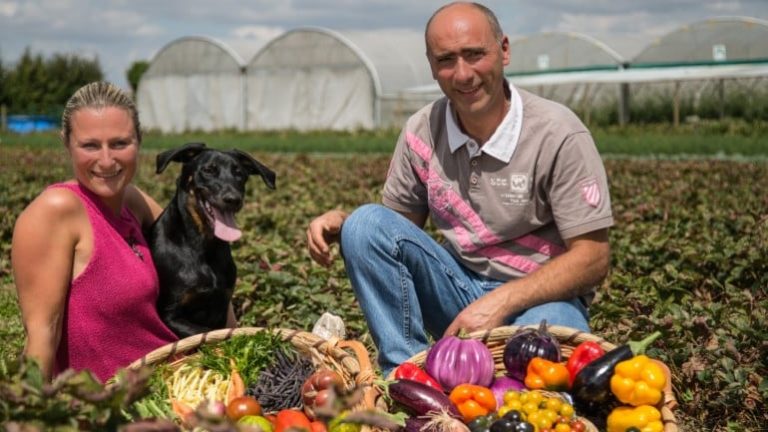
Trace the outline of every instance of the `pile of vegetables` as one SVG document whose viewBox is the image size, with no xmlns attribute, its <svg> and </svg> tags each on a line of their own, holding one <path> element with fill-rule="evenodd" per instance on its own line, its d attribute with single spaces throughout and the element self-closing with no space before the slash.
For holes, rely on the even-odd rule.
<svg viewBox="0 0 768 432">
<path fill-rule="evenodd" d="M 204 348 L 177 361 L 135 371 L 120 371 L 115 381 L 104 387 L 86 372 L 67 372 L 46 385 L 35 363 L 27 362 L 10 367 L 0 364 L 4 376 L 10 375 L 23 386 L 0 381 L 0 425 L 12 420 L 23 426 L 37 421 L 40 425 L 116 429 L 118 425 L 131 424 L 123 431 L 162 430 L 260 431 L 265 432 L 359 432 L 365 424 L 382 431 L 425 432 L 582 432 L 594 424 L 610 432 L 662 432 L 664 428 L 660 411 L 669 379 L 666 367 L 643 352 L 661 334 L 657 332 L 638 342 L 630 342 L 607 352 L 598 344 L 588 341 L 578 344 L 567 359 L 562 357 L 559 343 L 542 324 L 539 328 L 527 328 L 512 335 L 505 343 L 499 374 L 492 352 L 483 342 L 460 335 L 441 338 L 429 349 L 423 365 L 405 361 L 394 370 L 392 380 L 382 382 L 389 412 L 376 409 L 359 409 L 363 390 L 346 384 L 339 374 L 323 365 L 314 365 L 274 332 L 265 331 L 255 335 L 238 336 Z"/>
<path fill-rule="evenodd" d="M 325 432 L 358 432 L 363 424 L 379 424 L 385 427 L 397 428 L 397 424 L 385 412 L 351 412 L 361 402 L 360 389 L 346 386 L 340 374 L 322 365 L 316 366 L 276 333 L 267 330 L 251 335 L 238 335 L 222 342 L 203 346 L 197 352 L 174 362 L 156 367 L 149 381 L 149 394 L 134 403 L 126 413 L 135 412 L 133 420 L 140 421 L 150 418 L 172 419 L 181 429 L 196 430 L 243 430 L 269 432 Z"/>
<path fill-rule="evenodd" d="M 502 360 L 504 367 L 500 374 L 496 373 L 493 354 L 483 342 L 460 335 L 442 337 L 428 351 L 423 366 L 408 362 L 400 364 L 393 373 L 394 381 L 385 384 L 392 411 L 406 414 L 405 432 L 471 431 L 476 432 L 581 432 L 594 424 L 610 432 L 663 432 L 660 409 L 664 401 L 664 391 L 669 379 L 666 367 L 660 362 L 645 355 L 643 350 L 661 334 L 657 332 L 639 342 L 631 342 L 606 352 L 599 344 L 588 340 L 578 344 L 568 358 L 563 358 L 558 340 L 547 331 L 545 321 L 537 328 L 525 328 L 512 335 L 505 343 Z"/>
</svg>

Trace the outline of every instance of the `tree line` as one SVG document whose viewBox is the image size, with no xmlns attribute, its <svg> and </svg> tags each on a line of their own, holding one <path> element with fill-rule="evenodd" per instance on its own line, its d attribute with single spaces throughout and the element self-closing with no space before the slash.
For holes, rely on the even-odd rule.
<svg viewBox="0 0 768 432">
<path fill-rule="evenodd" d="M 59 117 L 69 97 L 79 88 L 87 83 L 105 79 L 98 58 L 91 59 L 72 54 L 56 53 L 48 57 L 33 52 L 27 47 L 15 64 L 11 65 L 0 59 L 0 104 L 5 106 L 8 114 L 45 115 Z M 139 79 L 148 66 L 147 62 L 139 61 L 133 63 L 126 73 L 129 82 L 135 92 Z"/>
<path fill-rule="evenodd" d="M 80 87 L 89 82 L 102 80 L 104 76 L 98 59 L 88 59 L 72 54 L 54 54 L 46 59 L 40 54 L 34 54 L 28 47 L 13 67 L 7 66 L 0 59 L 0 103 L 6 106 L 9 114 L 49 115 L 59 116 L 68 98 Z"/>
</svg>

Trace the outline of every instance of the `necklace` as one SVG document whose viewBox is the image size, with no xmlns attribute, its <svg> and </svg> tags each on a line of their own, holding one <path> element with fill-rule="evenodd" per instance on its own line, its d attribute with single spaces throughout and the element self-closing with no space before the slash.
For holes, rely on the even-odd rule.
<svg viewBox="0 0 768 432">
<path fill-rule="evenodd" d="M 132 234 L 131 236 L 126 239 L 129 246 L 133 252 L 139 259 L 143 261 L 144 257 L 142 253 L 138 248 L 137 245 L 138 243 L 136 239 Z"/>
</svg>

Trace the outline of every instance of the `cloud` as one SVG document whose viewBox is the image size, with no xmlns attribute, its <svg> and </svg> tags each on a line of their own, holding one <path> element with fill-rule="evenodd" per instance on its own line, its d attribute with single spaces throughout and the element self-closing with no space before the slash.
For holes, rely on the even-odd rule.
<svg viewBox="0 0 768 432">
<path fill-rule="evenodd" d="M 722 2 L 716 2 L 703 5 L 705 9 L 713 13 L 718 14 L 736 14 L 741 13 L 742 7 L 739 1 L 726 1 Z"/>
<path fill-rule="evenodd" d="M 244 26 L 238 27 L 232 30 L 231 35 L 238 39 L 247 39 L 270 40 L 286 31 L 280 27 L 251 25 L 249 26 Z"/>
<path fill-rule="evenodd" d="M 17 2 L 3 1 L 0 4 L 0 16 L 11 18 L 15 16 L 19 9 L 19 5 Z"/>
</svg>

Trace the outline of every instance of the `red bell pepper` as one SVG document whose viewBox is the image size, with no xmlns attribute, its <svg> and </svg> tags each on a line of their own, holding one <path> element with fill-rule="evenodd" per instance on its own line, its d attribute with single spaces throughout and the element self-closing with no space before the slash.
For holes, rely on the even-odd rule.
<svg viewBox="0 0 768 432">
<path fill-rule="evenodd" d="M 395 379 L 408 379 L 422 383 L 441 391 L 444 392 L 443 388 L 439 383 L 416 364 L 411 362 L 404 362 L 395 369 L 395 373 L 394 375 Z"/>
<path fill-rule="evenodd" d="M 584 341 L 577 346 L 573 351 L 566 364 L 569 374 L 569 385 L 572 385 L 576 375 L 582 368 L 592 361 L 602 356 L 606 352 L 598 343 L 591 341 Z"/>
</svg>

